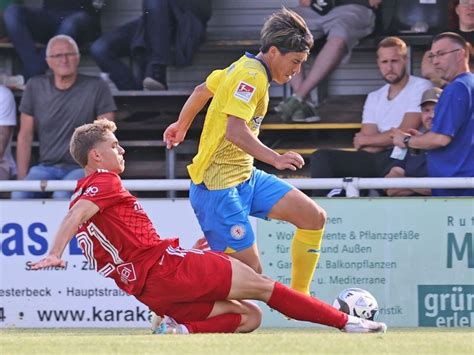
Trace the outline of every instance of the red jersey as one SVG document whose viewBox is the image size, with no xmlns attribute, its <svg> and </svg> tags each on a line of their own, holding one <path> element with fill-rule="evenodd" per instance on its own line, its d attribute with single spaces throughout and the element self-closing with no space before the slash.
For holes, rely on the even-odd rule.
<svg viewBox="0 0 474 355">
<path fill-rule="evenodd" d="M 98 206 L 99 210 L 94 216 L 79 227 L 76 237 L 84 255 L 100 274 L 113 279 L 121 289 L 132 295 L 139 295 L 143 289 L 147 274 L 152 266 L 159 261 L 165 250 L 170 246 L 178 246 L 178 239 L 160 239 L 149 218 L 136 199 L 129 191 L 124 188 L 120 177 L 115 173 L 103 170 L 98 171 L 78 181 L 77 186 L 71 199 L 70 208 L 81 199 L 89 200 Z"/>
</svg>

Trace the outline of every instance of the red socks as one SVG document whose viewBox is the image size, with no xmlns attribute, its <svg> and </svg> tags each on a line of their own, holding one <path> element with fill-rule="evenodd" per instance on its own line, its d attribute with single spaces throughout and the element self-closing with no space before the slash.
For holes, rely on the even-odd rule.
<svg viewBox="0 0 474 355">
<path fill-rule="evenodd" d="M 216 316 L 202 321 L 198 321 L 186 322 L 182 323 L 188 329 L 189 333 L 234 333 L 240 325 L 241 321 L 241 315 L 239 314 L 229 313 Z"/>
<path fill-rule="evenodd" d="M 271 296 L 267 304 L 274 309 L 293 319 L 312 322 L 330 326 L 341 329 L 346 325 L 348 317 L 346 314 L 337 310 L 333 307 L 317 299 L 291 289 L 278 282 L 276 282 Z"/>
<path fill-rule="evenodd" d="M 337 310 L 331 306 L 317 299 L 289 288 L 280 283 L 276 282 L 271 296 L 268 302 L 269 306 L 293 319 L 312 322 L 329 326 L 341 329 L 346 325 L 348 317 L 346 314 Z M 241 322 L 241 314 L 228 313 L 217 316 L 201 321 L 183 322 L 190 333 L 235 333 Z"/>
</svg>

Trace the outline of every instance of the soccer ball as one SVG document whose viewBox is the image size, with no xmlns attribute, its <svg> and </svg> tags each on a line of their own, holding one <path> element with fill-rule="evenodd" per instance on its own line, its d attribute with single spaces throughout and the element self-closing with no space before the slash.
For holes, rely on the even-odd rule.
<svg viewBox="0 0 474 355">
<path fill-rule="evenodd" d="M 347 314 L 365 319 L 374 320 L 377 318 L 379 311 L 378 303 L 374 296 L 369 292 L 363 289 L 359 288 L 350 288 L 341 292 L 333 302 L 333 306 L 339 310 Z"/>
</svg>

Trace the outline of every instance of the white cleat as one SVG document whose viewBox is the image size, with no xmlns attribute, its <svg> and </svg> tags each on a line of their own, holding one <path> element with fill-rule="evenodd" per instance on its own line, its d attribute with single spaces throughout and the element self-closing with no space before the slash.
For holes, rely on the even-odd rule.
<svg viewBox="0 0 474 355">
<path fill-rule="evenodd" d="M 385 333 L 387 329 L 387 325 L 381 322 L 377 322 L 349 315 L 348 317 L 348 321 L 345 326 L 341 331 L 349 333 Z"/>
<path fill-rule="evenodd" d="M 166 316 L 161 317 L 152 312 L 151 325 L 153 335 L 154 334 L 188 334 L 186 327 L 177 323 L 173 318 Z"/>
</svg>

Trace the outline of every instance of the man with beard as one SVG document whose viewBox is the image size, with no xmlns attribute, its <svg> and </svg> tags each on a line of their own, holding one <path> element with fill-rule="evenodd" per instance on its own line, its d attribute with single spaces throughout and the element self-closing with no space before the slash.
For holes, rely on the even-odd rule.
<svg viewBox="0 0 474 355">
<path fill-rule="evenodd" d="M 433 86 L 428 80 L 409 75 L 407 71 L 408 60 L 406 43 L 397 37 L 387 37 L 380 42 L 377 49 L 377 62 L 380 72 L 387 84 L 381 88 L 369 94 L 364 105 L 361 130 L 354 136 L 353 143 L 356 151 L 330 150 L 317 150 L 311 157 L 311 177 L 316 178 L 359 177 L 384 177 L 394 164 L 394 160 L 390 158 L 392 152 L 393 144 L 389 131 L 393 128 L 399 128 L 404 131 L 411 129 L 417 129 L 421 123 L 421 116 L 419 104 L 423 92 Z M 325 197 L 328 191 L 322 190 L 316 190 L 313 195 Z"/>
</svg>

